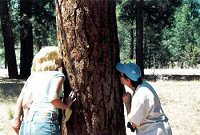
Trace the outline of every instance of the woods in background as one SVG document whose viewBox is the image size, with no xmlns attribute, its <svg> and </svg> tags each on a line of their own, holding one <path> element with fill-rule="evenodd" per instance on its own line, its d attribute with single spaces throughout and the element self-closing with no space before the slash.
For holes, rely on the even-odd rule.
<svg viewBox="0 0 200 135">
<path fill-rule="evenodd" d="M 117 0 L 116 12 L 118 24 L 118 35 L 120 47 L 120 55 L 121 61 L 139 61 L 140 65 L 146 68 L 171 68 L 175 67 L 186 68 L 192 67 L 193 68 L 197 67 L 200 62 L 200 35 L 199 31 L 200 27 L 199 11 L 200 6 L 198 0 L 163 0 L 162 2 L 155 0 L 140 0 L 142 3 L 141 7 L 137 13 L 137 1 L 131 0 Z M 4 1 L 0 0 L 0 14 L 1 21 L 0 34 L 1 32 L 0 41 L 0 62 L 1 68 L 8 66 L 9 72 L 9 76 L 12 78 L 17 78 L 19 74 L 22 78 L 26 78 L 30 73 L 30 69 L 32 58 L 35 52 L 43 46 L 53 45 L 57 44 L 56 35 L 56 23 L 55 2 L 49 0 L 45 1 L 33 0 L 26 1 L 22 0 L 6 0 Z M 138 15 L 142 15 L 139 25 L 143 22 L 143 26 L 136 27 L 136 18 Z M 21 73 L 17 73 L 17 69 L 19 67 Z M 137 31 L 143 34 L 136 35 Z M 139 58 L 135 57 L 137 53 Z M 135 51 L 138 46 L 139 50 Z"/>
<path fill-rule="evenodd" d="M 0 0 L 0 13 L 1 25 L 0 29 L 1 33 L 0 40 L 0 64 L 1 68 L 3 67 L 8 68 L 8 73 L 10 78 L 27 78 L 30 74 L 30 69 L 34 53 L 38 50 L 43 46 L 53 45 L 57 44 L 56 37 L 55 3 L 53 1 L 27 0 L 29 1 L 21 0 Z M 20 73 L 16 70 L 19 68 L 20 69 Z"/>
<path fill-rule="evenodd" d="M 199 26 L 200 22 L 199 13 L 200 5 L 198 0 L 164 0 L 160 1 L 154 0 L 144 0 L 143 5 L 143 25 L 144 23 L 143 32 L 143 56 L 144 68 L 171 68 L 175 67 L 184 68 L 196 68 L 200 63 L 200 40 Z M 136 60 L 136 55 L 135 49 L 137 45 L 136 40 L 137 40 L 136 31 L 136 1 L 128 0 L 121 0 L 117 6 L 118 28 L 119 41 L 121 49 L 121 60 L 124 61 Z"/>
<path fill-rule="evenodd" d="M 125 128 L 122 99 L 123 91 L 119 91 L 121 86 L 119 81 L 118 74 L 115 68 L 117 62 L 121 62 L 134 61 L 140 66 L 143 72 L 144 68 L 169 68 L 173 67 L 190 68 L 188 67 L 196 68 L 200 63 L 200 26 L 199 10 L 200 6 L 198 0 L 164 0 L 160 1 L 156 0 L 83 0 L 69 1 L 58 0 L 54 1 L 48 0 L 0 0 L 0 17 L 1 21 L 0 34 L 0 66 L 8 68 L 9 78 L 27 78 L 30 74 L 30 69 L 32 60 L 35 53 L 43 46 L 59 45 L 63 58 L 63 70 L 67 77 L 65 82 L 64 91 L 64 100 L 68 95 L 70 90 L 75 91 L 78 95 L 77 100 L 74 106 L 72 115 L 66 127 L 66 123 L 62 123 L 62 132 L 70 134 L 125 134 Z M 17 72 L 20 68 L 20 73 Z"/>
</svg>

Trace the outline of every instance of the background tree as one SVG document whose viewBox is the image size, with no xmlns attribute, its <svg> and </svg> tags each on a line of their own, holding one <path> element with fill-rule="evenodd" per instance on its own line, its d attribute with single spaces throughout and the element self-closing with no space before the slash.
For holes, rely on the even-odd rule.
<svg viewBox="0 0 200 135">
<path fill-rule="evenodd" d="M 21 43 L 21 48 L 20 67 L 20 71 L 21 71 L 20 75 L 24 78 L 25 78 L 30 75 L 30 70 L 33 57 L 34 49 L 35 47 L 35 51 L 38 51 L 42 46 L 55 45 L 56 43 L 56 25 L 55 8 L 55 4 L 54 2 L 49 0 L 45 1 L 36 0 L 32 1 L 27 1 L 21 0 L 20 3 L 20 23 L 21 37 L 20 35 Z"/>
<path fill-rule="evenodd" d="M 12 25 L 9 13 L 8 3 L 7 0 L 3 0 L 5 1 L 1 1 L 0 8 L 1 26 L 4 43 L 5 51 L 5 59 L 8 65 L 8 72 L 9 78 L 17 78 L 18 76 L 17 67 L 15 51 L 14 46 L 14 39 L 12 29 Z"/>
<path fill-rule="evenodd" d="M 144 64 L 145 68 L 148 68 L 156 66 L 159 67 L 166 66 L 166 63 L 162 58 L 163 55 L 167 55 L 166 48 L 162 47 L 161 40 L 161 33 L 164 28 L 171 25 L 173 20 L 173 14 L 176 8 L 177 7 L 181 4 L 182 0 L 163 0 L 162 2 L 155 0 L 144 0 L 142 8 L 143 12 L 143 22 L 144 26 L 143 27 L 144 34 L 143 39 L 143 46 L 144 48 L 142 54 L 143 52 Z M 129 31 L 131 28 L 135 29 L 136 23 L 135 24 L 136 16 L 136 4 L 137 0 L 122 0 L 119 4 L 117 10 L 118 8 L 118 25 L 120 29 L 121 25 L 123 25 L 128 30 L 124 31 L 119 30 L 119 37 L 121 40 L 121 37 L 125 35 L 126 31 Z M 134 40 L 127 40 L 131 38 L 130 36 L 126 36 L 120 43 L 121 46 L 125 46 L 122 48 L 127 48 L 127 43 L 130 44 L 130 42 Z M 136 33 L 135 32 L 132 37 L 136 37 Z M 136 40 L 135 40 L 133 45 L 136 46 Z M 130 24 L 133 27 L 129 27 Z M 137 61 L 134 58 L 133 61 Z M 125 50 L 124 50 L 126 52 L 130 52 Z M 165 57 L 163 58 L 167 58 L 169 57 Z M 122 41 L 127 41 L 125 42 Z M 162 50 L 160 51 L 157 50 Z"/>
<path fill-rule="evenodd" d="M 20 62 L 20 75 L 22 78 L 26 78 L 30 75 L 33 56 L 33 37 L 32 24 L 31 20 L 32 14 L 32 1 L 30 0 L 28 1 L 20 0 L 20 18 L 21 16 L 20 25 L 20 39 L 21 43 Z"/>
<path fill-rule="evenodd" d="M 144 75 L 144 70 L 143 55 L 143 0 L 136 0 L 136 65 L 137 63 L 140 67 L 142 72 L 141 71 L 143 77 Z"/>
<path fill-rule="evenodd" d="M 174 17 L 174 13 L 176 9 L 176 8 L 180 6 L 182 2 L 182 0 L 162 0 L 162 2 L 156 0 L 153 0 L 149 1 L 145 1 L 144 6 L 144 31 L 145 35 L 144 40 L 144 62 L 145 68 L 168 68 L 169 53 L 167 49 L 162 45 L 162 30 L 167 27 L 170 27 L 173 23 Z"/>
<path fill-rule="evenodd" d="M 79 93 L 79 96 L 73 109 L 73 113 L 69 123 L 68 134 L 118 134 L 122 135 L 125 134 L 123 107 L 122 101 L 121 99 L 120 84 L 115 67 L 116 64 L 119 60 L 119 56 L 116 19 L 115 14 L 115 0 L 105 0 L 99 1 L 87 0 L 83 1 L 79 0 L 75 1 L 67 1 L 57 0 L 56 6 L 57 10 L 57 19 L 58 39 L 64 58 L 64 63 L 71 88 Z"/>
<path fill-rule="evenodd" d="M 13 39 L 15 43 L 15 47 L 16 55 L 17 65 L 20 65 L 21 71 L 20 73 L 22 78 L 26 78 L 30 74 L 30 70 L 33 54 L 33 53 L 37 51 L 43 46 L 52 45 L 56 45 L 56 24 L 55 9 L 55 5 L 54 1 L 48 0 L 43 1 L 37 0 L 32 1 L 16 0 L 7 0 L 10 4 L 8 8 L 9 10 L 10 20 L 12 20 Z M 0 42 L 0 55 L 2 56 L 0 60 L 1 66 L 2 68 L 5 62 L 5 60 L 4 51 L 2 42 Z M 0 1 L 0 5 L 2 5 L 1 3 L 5 1 Z M 2 41 L 2 37 L 0 37 L 0 41 Z"/>
<path fill-rule="evenodd" d="M 6 68 L 7 67 L 5 63 L 5 55 L 3 47 L 4 46 L 3 41 L 2 31 L 1 33 L 2 30 L 1 27 L 0 27 L 0 64 L 1 68 Z M 0 20 L 0 26 L 1 26 L 1 22 Z"/>
<path fill-rule="evenodd" d="M 162 42 L 165 47 L 169 50 L 171 64 L 177 62 L 179 67 L 196 67 L 199 61 L 200 53 L 200 44 L 199 40 L 200 35 L 199 31 L 200 23 L 199 12 L 200 6 L 198 1 L 187 1 L 176 11 L 175 16 L 174 26 L 169 29 L 165 29 L 163 32 L 163 38 Z"/>
<path fill-rule="evenodd" d="M 125 1 L 123 0 L 118 2 L 117 10 L 118 26 L 118 30 L 120 46 L 120 57 L 122 61 L 125 61 L 127 59 L 136 59 L 135 52 L 136 52 L 135 45 L 134 46 L 136 39 L 135 41 L 136 36 L 135 33 L 136 29 L 135 18 L 136 11 L 135 13 L 135 2 L 134 0 L 130 1 Z M 128 47 L 130 49 L 125 49 Z"/>
<path fill-rule="evenodd" d="M 39 0 L 34 0 L 33 3 L 33 11 L 32 9 L 33 15 L 32 19 L 33 31 L 33 42 L 35 46 L 36 50 L 38 50 L 43 46 L 55 45 L 57 44 L 56 29 L 56 24 L 55 7 L 55 2 L 50 0 L 43 1 Z"/>
</svg>

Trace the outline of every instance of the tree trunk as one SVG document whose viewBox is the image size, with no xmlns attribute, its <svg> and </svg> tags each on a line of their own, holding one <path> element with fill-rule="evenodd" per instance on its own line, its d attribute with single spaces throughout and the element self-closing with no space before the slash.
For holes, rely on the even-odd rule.
<svg viewBox="0 0 200 135">
<path fill-rule="evenodd" d="M 117 29 L 115 11 L 115 0 L 97 0 L 99 1 L 87 0 L 83 1 L 79 0 L 74 1 L 72 0 L 66 1 L 56 0 L 58 40 L 60 46 L 63 54 L 64 65 L 67 73 L 71 89 L 78 92 L 78 97 L 73 107 L 73 112 L 71 117 L 67 124 L 67 134 L 72 135 L 72 134 L 77 135 L 115 135 L 119 134 L 121 135 L 125 134 L 124 114 L 122 100 L 122 88 L 120 91 L 120 83 L 115 66 L 119 59 L 119 50 L 117 34 Z M 62 130 L 63 134 L 66 134 L 65 122 L 62 126 Z M 68 92 L 65 88 L 65 94 L 70 92 L 68 87 Z"/>
<path fill-rule="evenodd" d="M 5 61 L 7 62 L 8 66 L 8 74 L 9 78 L 17 78 L 18 76 L 17 66 L 16 57 L 14 46 L 14 39 L 12 29 L 11 22 L 9 14 L 8 4 L 6 0 L 2 0 L 0 4 L 0 13 L 2 29 L 4 43 L 5 51 Z"/>
<path fill-rule="evenodd" d="M 134 52 L 134 30 L 135 29 L 131 28 L 130 33 L 131 38 L 130 49 L 130 57 L 128 58 L 133 59 L 134 59 L 134 54 L 133 56 Z"/>
<path fill-rule="evenodd" d="M 30 20 L 32 16 L 32 1 L 30 0 L 26 1 L 22 0 L 20 0 L 20 15 L 21 19 L 20 26 L 20 36 L 21 44 L 20 67 L 20 75 L 22 78 L 26 78 L 30 75 L 32 62 L 33 56 L 33 40 L 32 25 L 31 20 Z"/>
<path fill-rule="evenodd" d="M 143 56 L 143 0 L 136 0 L 136 62 L 140 67 L 142 71 L 142 76 L 144 76 L 144 71 Z"/>
</svg>

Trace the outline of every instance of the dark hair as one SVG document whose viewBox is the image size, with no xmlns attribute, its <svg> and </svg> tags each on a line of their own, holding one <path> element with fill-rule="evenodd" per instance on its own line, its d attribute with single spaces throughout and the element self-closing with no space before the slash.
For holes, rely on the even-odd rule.
<svg viewBox="0 0 200 135">
<path fill-rule="evenodd" d="M 139 77 L 137 81 L 134 81 L 129 78 L 126 74 L 123 74 L 123 77 L 126 79 L 130 79 L 132 85 L 136 87 L 142 83 L 142 77 Z"/>
</svg>

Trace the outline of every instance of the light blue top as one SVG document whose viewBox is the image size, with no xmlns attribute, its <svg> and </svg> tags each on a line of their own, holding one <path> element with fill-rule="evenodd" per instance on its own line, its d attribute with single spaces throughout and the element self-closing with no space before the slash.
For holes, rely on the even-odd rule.
<svg viewBox="0 0 200 135">
<path fill-rule="evenodd" d="M 54 107 L 52 103 L 51 102 L 52 99 L 49 98 L 53 96 L 52 95 L 55 97 L 60 98 L 60 95 L 57 94 L 55 90 L 51 88 L 51 84 L 55 83 L 53 81 L 54 78 L 62 77 L 65 78 L 64 74 L 58 71 L 43 71 L 45 72 L 40 72 L 32 74 L 27 85 L 27 86 L 30 91 L 31 89 L 33 102 L 31 106 L 31 111 L 38 111 L 42 110 L 47 111 L 53 111 L 58 112 L 58 109 Z M 55 95 L 57 96 L 54 96 Z"/>
</svg>

